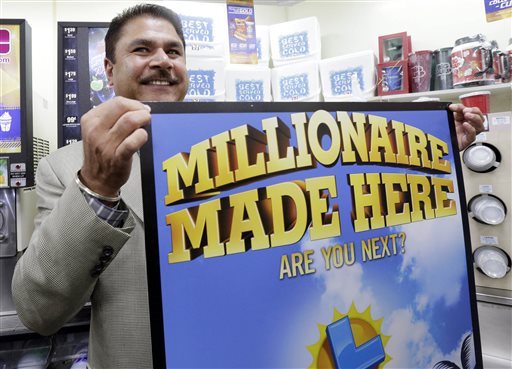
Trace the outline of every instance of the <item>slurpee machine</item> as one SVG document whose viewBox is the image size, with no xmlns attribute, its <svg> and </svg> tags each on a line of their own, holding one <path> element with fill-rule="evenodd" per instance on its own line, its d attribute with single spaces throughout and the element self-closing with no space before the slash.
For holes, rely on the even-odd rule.
<svg viewBox="0 0 512 369">
<path fill-rule="evenodd" d="M 27 247 L 32 230 L 35 211 L 34 173 L 35 169 L 32 117 L 31 29 L 25 19 L 0 19 L 0 344 L 11 339 L 11 335 L 19 326 L 15 309 L 12 299 L 11 282 L 19 251 Z M 11 367 L 4 359 L 8 351 L 0 347 L 0 368 Z"/>
<path fill-rule="evenodd" d="M 18 223 L 20 207 L 20 199 L 32 190 L 34 183 L 33 137 L 32 124 L 31 28 L 24 19 L 0 19 L 0 174 L 0 278 L 1 284 L 0 315 L 13 309 L 12 304 L 10 284 L 18 250 L 27 247 L 20 244 L 28 241 L 22 231 L 18 232 Z"/>
<path fill-rule="evenodd" d="M 57 368 L 67 368 L 76 362 L 84 363 L 87 351 L 88 321 L 88 312 L 84 311 L 71 325 L 68 329 L 50 337 L 43 337 L 23 326 L 18 317 L 12 298 L 11 282 L 16 263 L 23 250 L 27 247 L 33 229 L 36 210 L 35 180 L 34 175 L 39 159 L 49 153 L 49 141 L 33 136 L 31 42 L 31 28 L 25 19 L 0 19 L 0 369 Z"/>
<path fill-rule="evenodd" d="M 15 265 L 15 259 L 18 249 L 22 249 L 24 245 L 19 245 L 21 235 L 17 231 L 18 205 L 19 201 L 34 185 L 33 131 L 32 124 L 31 28 L 24 19 L 0 19 L 0 172 L 0 262 L 4 265 L 0 268 L 2 285 L 8 280 L 7 275 L 11 269 L 11 264 Z M 0 307 L 9 300 L 2 296 Z M 11 289 L 6 286 L 1 289 L 2 294 Z"/>
</svg>

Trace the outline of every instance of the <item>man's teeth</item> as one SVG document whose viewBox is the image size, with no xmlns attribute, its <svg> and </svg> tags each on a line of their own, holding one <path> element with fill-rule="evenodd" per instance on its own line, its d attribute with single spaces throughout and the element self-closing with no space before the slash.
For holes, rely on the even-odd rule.
<svg viewBox="0 0 512 369">
<path fill-rule="evenodd" d="M 149 84 L 154 85 L 170 85 L 169 81 L 153 80 L 154 81 L 150 81 Z"/>
</svg>

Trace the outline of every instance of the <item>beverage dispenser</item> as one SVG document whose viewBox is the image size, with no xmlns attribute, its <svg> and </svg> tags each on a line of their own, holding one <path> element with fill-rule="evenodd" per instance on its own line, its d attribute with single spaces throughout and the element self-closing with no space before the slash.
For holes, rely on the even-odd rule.
<svg viewBox="0 0 512 369">
<path fill-rule="evenodd" d="M 511 338 L 510 327 L 512 312 L 512 274 L 511 269 L 512 245 L 511 166 L 512 148 L 511 111 L 488 113 L 488 130 L 477 136 L 477 140 L 462 152 L 463 169 L 473 257 L 480 326 L 482 341 L 482 350 L 493 357 L 510 361 L 512 357 L 510 349 Z"/>
<path fill-rule="evenodd" d="M 11 282 L 18 251 L 26 247 L 33 227 L 33 216 L 35 212 L 34 170 L 32 118 L 31 49 L 31 28 L 24 19 L 0 19 L 0 185 L 0 320 L 14 310 L 11 295 Z M 1 323 L 0 327 L 6 327 Z"/>
</svg>

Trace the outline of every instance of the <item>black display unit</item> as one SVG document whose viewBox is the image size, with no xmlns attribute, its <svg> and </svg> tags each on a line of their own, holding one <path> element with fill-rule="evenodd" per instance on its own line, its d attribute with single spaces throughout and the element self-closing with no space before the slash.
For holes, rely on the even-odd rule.
<svg viewBox="0 0 512 369">
<path fill-rule="evenodd" d="M 109 22 L 58 22 L 58 148 L 77 141 L 81 140 L 80 123 L 81 116 L 93 107 L 113 97 L 115 92 L 108 85 L 103 64 L 105 51 L 104 44 L 104 36 L 109 26 Z"/>
<path fill-rule="evenodd" d="M 33 186 L 34 182 L 33 139 L 32 85 L 31 28 L 25 19 L 0 19 L 0 67 L 2 76 L 0 98 L 0 188 L 12 188 Z"/>
</svg>

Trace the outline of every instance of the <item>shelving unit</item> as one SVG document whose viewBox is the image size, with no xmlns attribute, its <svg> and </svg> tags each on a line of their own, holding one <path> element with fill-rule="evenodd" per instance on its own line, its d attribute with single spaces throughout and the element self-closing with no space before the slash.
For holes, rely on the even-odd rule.
<svg viewBox="0 0 512 369">
<path fill-rule="evenodd" d="M 508 111 L 512 110 L 512 83 L 504 83 L 501 84 L 481 86 L 432 91 L 413 93 L 392 95 L 380 96 L 376 96 L 368 100 L 370 101 L 387 102 L 407 102 L 415 100 L 421 97 L 436 97 L 441 99 L 441 101 L 459 102 L 459 96 L 463 94 L 480 91 L 491 91 L 491 112 L 495 112 Z"/>
</svg>

